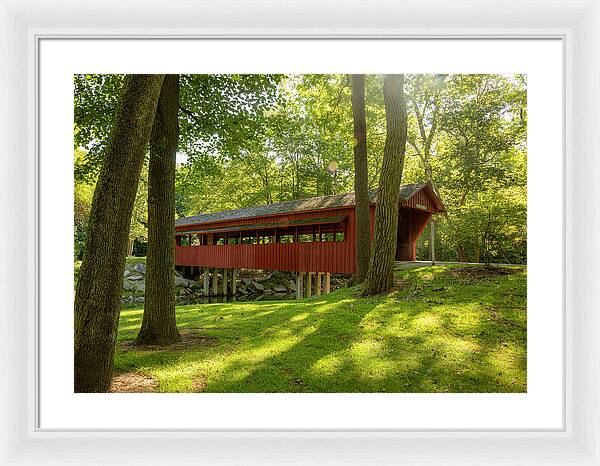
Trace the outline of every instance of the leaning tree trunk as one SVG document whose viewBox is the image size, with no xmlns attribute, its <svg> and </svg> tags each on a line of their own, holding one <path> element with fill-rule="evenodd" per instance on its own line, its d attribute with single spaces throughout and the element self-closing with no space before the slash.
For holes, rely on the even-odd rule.
<svg viewBox="0 0 600 466">
<path fill-rule="evenodd" d="M 403 90 L 404 75 L 386 75 L 384 79 L 384 99 L 386 114 L 386 140 L 380 177 L 375 216 L 374 235 L 369 268 L 364 289 L 364 295 L 371 295 L 389 290 L 393 285 L 393 269 L 397 240 L 399 200 L 400 186 L 404 163 L 407 132 L 407 113 Z"/>
<path fill-rule="evenodd" d="M 131 218 L 140 174 L 142 168 L 164 75 L 132 75 L 126 77 L 92 202 L 85 253 L 82 262 L 76 289 L 75 302 L 74 392 L 105 392 L 109 390 L 114 366 L 114 354 L 121 298 L 122 287 Z"/>
<path fill-rule="evenodd" d="M 148 194 L 148 246 L 146 266 L 145 303 L 141 329 L 137 337 L 137 343 L 145 345 L 164 345 L 179 341 L 181 337 L 176 326 L 175 299 L 174 235 L 175 229 L 175 179 L 176 157 L 179 130 L 178 121 L 179 97 L 179 75 L 167 75 L 163 83 L 150 140 L 150 152 Z"/>
<path fill-rule="evenodd" d="M 366 124 L 365 107 L 365 75 L 352 75 L 352 104 L 354 127 L 354 167 L 355 173 L 354 186 L 356 206 L 355 210 L 356 250 L 356 259 L 357 267 L 354 279 L 354 283 L 362 283 L 365 279 L 369 268 L 370 250 L 370 215 L 367 158 Z"/>
</svg>

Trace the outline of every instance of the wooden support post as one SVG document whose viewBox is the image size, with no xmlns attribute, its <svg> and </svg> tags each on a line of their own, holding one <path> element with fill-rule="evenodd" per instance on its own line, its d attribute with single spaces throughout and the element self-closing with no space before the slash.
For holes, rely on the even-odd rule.
<svg viewBox="0 0 600 466">
<path fill-rule="evenodd" d="M 214 270 L 213 268 L 212 283 L 212 294 L 215 296 L 219 295 L 218 294 L 218 276 L 217 271 L 219 270 L 215 268 Z"/>
<path fill-rule="evenodd" d="M 302 299 L 303 295 L 303 284 L 304 280 L 303 273 L 298 271 L 297 278 L 296 282 L 297 281 L 296 285 L 297 289 L 297 299 Z"/>
<path fill-rule="evenodd" d="M 311 297 L 312 295 L 312 275 L 314 275 L 310 272 L 307 273 L 306 288 L 306 297 Z"/>
<path fill-rule="evenodd" d="M 435 222 L 432 220 L 430 223 L 430 239 L 431 259 L 431 264 L 434 265 L 436 264 L 435 253 Z"/>
<path fill-rule="evenodd" d="M 223 269 L 223 295 L 226 296 L 228 295 L 228 269 Z"/>
<path fill-rule="evenodd" d="M 325 280 L 324 293 L 326 294 L 330 293 L 330 274 L 328 271 L 325 275 Z"/>
<path fill-rule="evenodd" d="M 237 291 L 237 285 L 236 280 L 237 282 L 237 269 L 234 268 L 232 271 L 232 284 L 231 288 L 232 292 L 232 295 L 235 296 Z"/>
<path fill-rule="evenodd" d="M 318 272 L 316 276 L 316 285 L 315 289 L 316 293 L 316 296 L 320 296 L 321 295 L 322 277 L 322 273 L 320 272 Z"/>
<path fill-rule="evenodd" d="M 204 296 L 208 296 L 209 294 L 209 285 L 210 273 L 210 269 L 207 267 L 205 267 L 204 270 Z"/>
</svg>

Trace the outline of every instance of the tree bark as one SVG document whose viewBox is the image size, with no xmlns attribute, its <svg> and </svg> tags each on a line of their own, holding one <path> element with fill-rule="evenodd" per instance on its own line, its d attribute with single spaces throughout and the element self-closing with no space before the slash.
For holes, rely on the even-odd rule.
<svg viewBox="0 0 600 466">
<path fill-rule="evenodd" d="M 460 242 L 457 245 L 457 249 L 458 261 L 461 262 L 467 262 L 467 257 L 464 248 Z"/>
<path fill-rule="evenodd" d="M 364 294 L 371 295 L 387 291 L 393 286 L 393 269 L 397 240 L 399 197 L 405 155 L 407 132 L 407 112 L 403 89 L 404 75 L 386 75 L 384 79 L 384 99 L 386 114 L 386 138 L 376 206 L 374 231 L 374 235 L 369 268 L 365 283 Z"/>
<path fill-rule="evenodd" d="M 141 328 L 137 337 L 137 344 L 154 345 L 165 345 L 181 340 L 176 324 L 175 301 L 175 274 L 174 251 L 175 223 L 175 180 L 176 158 L 179 130 L 178 120 L 179 98 L 179 75 L 167 75 L 164 80 L 159 100 L 150 140 L 150 151 L 148 197 L 148 247 L 146 265 L 145 304 Z"/>
<path fill-rule="evenodd" d="M 354 279 L 354 283 L 362 283 L 365 279 L 369 268 L 370 252 L 370 216 L 368 178 L 365 102 L 365 75 L 352 75 L 352 104 L 354 127 L 354 167 L 355 173 L 354 186 L 356 207 L 355 212 L 356 248 L 356 259 L 357 267 Z"/>
<path fill-rule="evenodd" d="M 74 392 L 105 392 L 109 390 L 114 366 L 114 354 L 121 300 L 122 287 L 131 218 L 139 179 L 142 168 L 164 75 L 131 75 L 126 77 L 92 202 L 86 247 L 77 284 L 75 299 Z"/>
</svg>

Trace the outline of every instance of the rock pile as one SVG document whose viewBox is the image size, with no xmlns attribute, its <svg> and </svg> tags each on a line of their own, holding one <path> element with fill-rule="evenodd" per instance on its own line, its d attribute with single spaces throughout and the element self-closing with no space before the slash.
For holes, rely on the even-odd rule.
<svg viewBox="0 0 600 466">
<path fill-rule="evenodd" d="M 295 296 L 296 288 L 295 276 L 291 272 L 279 271 L 270 272 L 242 270 L 238 276 L 236 298 L 240 300 L 283 299 Z M 123 302 L 144 302 L 146 266 L 142 261 L 134 264 L 126 264 L 123 283 Z M 204 295 L 203 284 L 204 275 L 195 276 L 193 281 L 187 278 L 179 271 L 175 271 L 176 298 L 178 302 L 189 302 L 208 298 Z M 331 289 L 348 286 L 350 277 L 346 275 L 337 275 L 331 274 Z M 222 291 L 222 275 L 218 273 L 218 289 Z"/>
</svg>

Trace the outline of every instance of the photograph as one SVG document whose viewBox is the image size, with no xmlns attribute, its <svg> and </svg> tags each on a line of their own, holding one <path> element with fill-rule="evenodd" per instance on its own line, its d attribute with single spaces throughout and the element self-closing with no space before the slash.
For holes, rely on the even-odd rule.
<svg viewBox="0 0 600 466">
<path fill-rule="evenodd" d="M 527 393 L 527 118 L 527 74 L 439 74 L 73 74 L 74 193 L 73 216 L 74 316 L 74 393 L 207 393 Z"/>
</svg>

